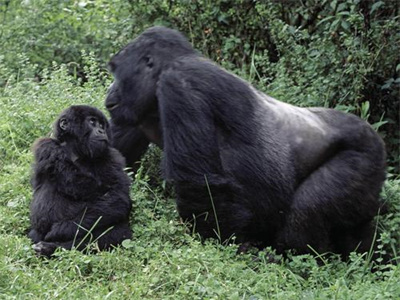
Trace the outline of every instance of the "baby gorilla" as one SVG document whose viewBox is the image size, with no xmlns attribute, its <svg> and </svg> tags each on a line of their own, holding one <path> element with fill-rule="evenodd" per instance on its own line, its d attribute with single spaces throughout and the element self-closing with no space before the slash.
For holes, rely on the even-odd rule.
<svg viewBox="0 0 400 300">
<path fill-rule="evenodd" d="M 31 229 L 28 235 L 35 244 L 33 247 L 38 255 L 50 257 L 58 246 L 67 249 L 76 248 L 82 251 L 89 243 L 96 242 L 100 250 L 108 249 L 113 245 L 119 244 L 125 239 L 129 239 L 132 235 L 128 220 L 132 204 L 129 194 L 130 180 L 123 170 L 125 163 L 124 159 L 118 151 L 110 146 L 110 134 L 109 125 L 105 116 L 100 110 L 89 106 L 80 105 L 72 106 L 61 113 L 54 125 L 54 138 L 42 138 L 36 141 L 33 148 L 35 158 L 34 171 L 32 182 L 34 192 L 30 210 Z"/>
</svg>

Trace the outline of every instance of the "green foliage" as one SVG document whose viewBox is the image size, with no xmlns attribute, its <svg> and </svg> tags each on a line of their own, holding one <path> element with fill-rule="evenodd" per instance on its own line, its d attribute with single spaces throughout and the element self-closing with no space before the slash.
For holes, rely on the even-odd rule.
<svg viewBox="0 0 400 300">
<path fill-rule="evenodd" d="M 379 254 L 384 257 L 390 252 L 391 257 L 400 258 L 399 243 L 400 221 L 400 191 L 399 193 L 400 180 L 395 180 L 387 182 L 383 191 L 382 196 L 383 199 L 387 205 L 389 211 L 381 217 L 380 223 L 381 227 L 380 230 L 382 233 L 378 238 L 378 244 Z"/>
<path fill-rule="evenodd" d="M 82 49 L 93 51 L 98 59 L 104 63 L 115 50 L 125 44 L 126 40 L 122 40 L 118 37 L 125 37 L 132 33 L 128 32 L 131 28 L 128 7 L 123 0 L 116 5 L 105 1 L 55 1 L 33 0 L 31 1 L 0 1 L 0 8 L 1 13 L 0 22 L 0 35 L 2 42 L 0 48 L 0 60 L 6 65 L 10 72 L 19 72 L 22 76 L 33 77 L 38 76 L 38 72 L 51 66 L 53 62 L 62 63 L 69 63 L 68 67 L 71 72 L 82 62 L 80 53 Z M 38 67 L 36 68 L 26 68 L 27 61 Z M 0 74 L 1 78 L 5 74 Z M 23 54 L 22 58 L 18 56 Z"/>
<path fill-rule="evenodd" d="M 105 66 L 110 56 L 146 28 L 153 25 L 166 25 L 180 30 L 186 34 L 195 47 L 206 56 L 257 85 L 261 89 L 279 99 L 301 106 L 320 106 L 331 107 L 361 115 L 364 103 L 369 102 L 369 110 L 363 116 L 380 131 L 387 145 L 392 173 L 399 174 L 400 122 L 399 118 L 400 92 L 400 61 L 398 55 L 400 43 L 400 6 L 398 1 L 323 0 L 289 1 L 208 0 L 192 1 L 161 0 L 145 1 L 65 1 L 32 0 L 28 1 L 0 1 L 0 35 L 3 41 L 0 46 L 0 84 L 5 85 L 10 76 L 41 79 L 41 70 L 51 67 L 53 61 L 67 64 L 68 72 L 86 80 L 86 71 L 79 67 L 82 63 L 81 50 L 92 51 L 100 66 Z"/>
<path fill-rule="evenodd" d="M 400 62 L 398 58 L 399 34 L 398 2 L 346 0 L 341 1 L 315 0 L 293 1 L 202 0 L 106 1 L 61 1 L 30 0 L 26 1 L 0 1 L 0 203 L 0 299 L 105 299 L 144 299 L 396 299 L 400 298 L 400 267 L 385 263 L 384 259 L 399 260 L 400 236 L 400 181 L 393 176 L 398 173 L 399 152 L 399 81 Z M 271 249 L 262 252 L 237 255 L 236 245 L 222 245 L 216 239 L 202 243 L 179 219 L 175 208 L 173 190 L 160 179 L 160 151 L 152 146 L 133 182 L 131 193 L 134 204 L 130 222 L 135 236 L 113 251 L 89 255 L 75 251 L 58 251 L 55 258 L 49 261 L 37 258 L 25 234 L 29 224 L 31 145 L 36 138 L 50 135 L 53 121 L 61 111 L 72 104 L 90 104 L 103 110 L 106 88 L 112 80 L 105 70 L 107 59 L 137 34 L 153 24 L 167 25 L 183 31 L 199 51 L 225 67 L 257 85 L 261 89 L 280 99 L 302 106 L 320 105 L 357 113 L 382 133 L 388 146 L 392 174 L 381 195 L 389 211 L 378 218 L 376 262 L 371 262 L 369 254 L 352 254 L 348 262 L 343 262 L 335 256 L 289 255 L 287 260 L 275 255 Z"/>
<path fill-rule="evenodd" d="M 17 81 L 12 77 L 0 95 L 0 106 L 9 108 L 0 112 L 1 171 L 0 176 L 0 293 L 4 299 L 51 299 L 55 298 L 88 299 L 120 298 L 183 299 L 329 299 L 334 298 L 395 299 L 400 297 L 399 279 L 400 267 L 383 263 L 372 263 L 366 255 L 353 254 L 348 262 L 341 261 L 338 257 L 321 255 L 319 259 L 309 255 L 296 256 L 291 255 L 286 259 L 275 255 L 271 249 L 258 253 L 236 254 L 237 246 L 221 244 L 218 240 L 211 240 L 201 243 L 197 235 L 191 233 L 179 218 L 173 201 L 170 188 L 164 186 L 159 176 L 158 164 L 160 152 L 157 148 L 151 148 L 144 159 L 132 185 L 131 194 L 134 204 L 131 216 L 131 224 L 134 235 L 133 240 L 126 240 L 122 246 L 110 252 L 87 254 L 75 251 L 58 250 L 52 260 L 39 259 L 35 256 L 29 240 L 25 235 L 29 225 L 28 208 L 32 191 L 29 184 L 32 156 L 29 148 L 35 139 L 49 134 L 53 122 L 61 110 L 73 104 L 86 103 L 102 108 L 106 90 L 104 82 L 108 83 L 107 75 L 101 72 L 92 55 L 83 54 L 88 81 L 84 82 L 69 75 L 67 65 L 53 65 L 51 69 L 43 73 L 43 79 L 40 83 L 29 79 Z M 378 256 L 394 258 L 398 257 L 400 218 L 400 181 L 388 181 L 382 196 L 389 205 L 389 213 L 380 219 L 378 237 Z"/>
</svg>

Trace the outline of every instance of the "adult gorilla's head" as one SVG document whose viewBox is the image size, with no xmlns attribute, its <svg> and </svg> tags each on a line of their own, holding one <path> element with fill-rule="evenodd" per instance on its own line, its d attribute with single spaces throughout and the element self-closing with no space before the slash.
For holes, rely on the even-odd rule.
<svg viewBox="0 0 400 300">
<path fill-rule="evenodd" d="M 115 80 L 109 90 L 105 104 L 111 115 L 113 122 L 118 125 L 138 125 L 148 113 L 157 109 L 157 101 L 156 90 L 159 77 L 177 57 L 190 55 L 196 53 L 192 46 L 182 34 L 177 31 L 163 27 L 152 27 L 144 32 L 112 58 L 109 64 L 110 71 L 113 73 Z"/>
<path fill-rule="evenodd" d="M 77 106 L 72 106 L 62 112 L 54 125 L 54 137 L 60 142 L 65 144 L 73 153 L 77 158 L 94 159 L 104 156 L 108 151 L 111 138 L 111 133 L 107 119 L 101 111 L 94 107 L 83 105 L 75 105 Z"/>
</svg>

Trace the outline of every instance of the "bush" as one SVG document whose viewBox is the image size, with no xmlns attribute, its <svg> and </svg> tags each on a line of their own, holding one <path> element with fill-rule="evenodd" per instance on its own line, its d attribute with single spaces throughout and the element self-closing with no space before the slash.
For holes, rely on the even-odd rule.
<svg viewBox="0 0 400 300">
<path fill-rule="evenodd" d="M 56 1 L 35 0 L 22 2 L 12 1 L 0 2 L 0 9 L 4 16 L 0 34 L 3 42 L 0 46 L 0 84 L 5 85 L 9 77 L 15 75 L 41 80 L 41 71 L 51 66 L 53 61 L 66 64 L 69 72 L 86 80 L 86 73 L 82 68 L 81 50 L 92 51 L 103 69 L 110 56 L 146 28 L 152 25 L 166 25 L 180 30 L 186 34 L 195 47 L 208 57 L 253 83 L 276 98 L 301 106 L 319 106 L 332 107 L 357 114 L 372 123 L 385 139 L 389 155 L 390 173 L 399 174 L 400 140 L 399 115 L 400 61 L 398 54 L 400 35 L 398 28 L 400 5 L 398 1 L 323 0 L 289 1 L 250 1 L 246 0 L 186 1 L 161 0 L 147 1 Z"/>
<path fill-rule="evenodd" d="M 0 1 L 0 10 L 3 21 L 0 28 L 0 34 L 2 42 L 0 46 L 0 60 L 12 74 L 19 73 L 18 77 L 28 77 L 32 78 L 41 76 L 41 71 L 52 66 L 53 62 L 59 64 L 63 63 L 67 65 L 70 73 L 75 73 L 84 78 L 84 71 L 79 66 L 83 65 L 81 54 L 82 49 L 94 53 L 102 68 L 111 54 L 126 43 L 125 37 L 131 34 L 131 21 L 129 17 L 129 7 L 125 1 L 120 1 L 116 4 L 101 0 L 97 1 L 57 1 L 33 0 L 31 1 Z M 3 72 L 0 77 L 3 82 L 8 78 Z M 28 61 L 34 68 L 27 68 Z"/>
</svg>

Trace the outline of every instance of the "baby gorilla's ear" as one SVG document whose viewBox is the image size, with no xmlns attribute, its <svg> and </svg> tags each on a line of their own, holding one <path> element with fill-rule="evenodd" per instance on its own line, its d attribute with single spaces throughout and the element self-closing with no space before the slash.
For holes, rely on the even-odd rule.
<svg viewBox="0 0 400 300">
<path fill-rule="evenodd" d="M 65 118 L 61 118 L 59 122 L 59 126 L 61 130 L 66 131 L 68 129 L 69 125 L 69 123 L 67 119 Z"/>
</svg>

